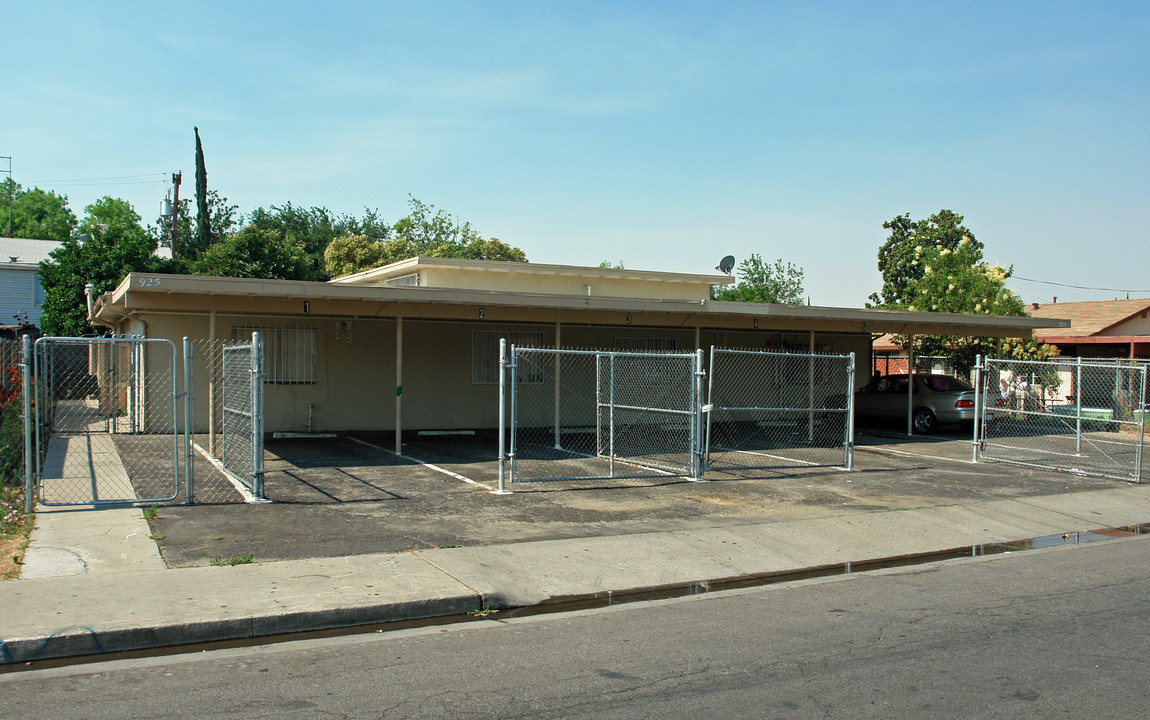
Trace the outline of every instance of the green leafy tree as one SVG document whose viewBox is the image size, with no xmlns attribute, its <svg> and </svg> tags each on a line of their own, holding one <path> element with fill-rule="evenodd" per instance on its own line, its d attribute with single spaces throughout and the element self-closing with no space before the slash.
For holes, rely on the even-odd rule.
<svg viewBox="0 0 1150 720">
<path fill-rule="evenodd" d="M 884 229 L 890 230 L 890 235 L 878 252 L 878 267 L 883 279 L 882 291 L 870 295 L 870 302 L 877 307 L 894 307 L 906 304 L 908 292 L 912 285 L 923 277 L 919 254 L 932 248 L 956 250 L 964 239 L 970 247 L 978 251 L 980 258 L 983 246 L 969 229 L 963 226 L 964 217 L 949 210 L 944 209 L 924 220 L 913 221 L 908 213 L 883 223 Z"/>
<path fill-rule="evenodd" d="M 0 228 L 3 236 L 21 238 L 63 241 L 70 236 L 78 221 L 68 206 L 66 196 L 35 188 L 24 190 L 9 177 L 0 184 Z"/>
<path fill-rule="evenodd" d="M 527 262 L 527 257 L 523 251 L 495 238 L 486 239 L 467 222 L 460 223 L 457 219 L 431 205 L 410 196 L 409 201 L 411 212 L 393 224 L 394 239 L 384 244 L 386 255 L 386 262 L 390 263 L 417 256 L 445 257 L 516 262 Z"/>
<path fill-rule="evenodd" d="M 194 265 L 194 274 L 227 277 L 303 280 L 317 280 L 318 276 L 314 262 L 301 244 L 293 239 L 279 236 L 274 232 L 250 224 L 239 231 L 212 245 Z"/>
<path fill-rule="evenodd" d="M 764 262 L 759 254 L 752 254 L 740 264 L 737 271 L 738 283 L 732 287 L 717 288 L 712 290 L 712 298 L 716 300 L 797 305 L 803 304 L 804 289 L 802 284 L 804 276 L 803 270 L 792 263 L 784 263 L 780 258 L 772 265 Z"/>
<path fill-rule="evenodd" d="M 326 248 L 337 237 L 361 235 L 380 243 L 391 237 L 392 231 L 390 226 L 380 218 L 376 210 L 366 209 L 362 218 L 345 215 L 336 216 L 324 207 L 303 208 L 289 202 L 282 206 L 272 206 L 268 209 L 258 208 L 246 217 L 246 224 L 272 232 L 283 240 L 300 244 L 312 260 L 316 277 L 322 279 L 329 276 L 323 257 Z"/>
<path fill-rule="evenodd" d="M 229 204 L 227 199 L 214 190 L 209 190 L 207 194 L 208 214 L 210 221 L 210 234 L 213 240 L 221 238 L 236 229 L 240 220 L 238 206 Z M 175 251 L 179 257 L 191 260 L 198 259 L 206 248 L 197 247 L 195 233 L 192 223 L 191 199 L 181 197 L 176 228 Z M 156 226 L 150 230 L 162 244 L 171 237 L 172 217 L 159 217 Z"/>
<path fill-rule="evenodd" d="M 351 235 L 334 238 L 328 245 L 324 252 L 324 261 L 327 274 L 332 278 L 340 277 L 384 265 L 385 249 L 383 244 L 364 235 Z"/>
<path fill-rule="evenodd" d="M 955 247 L 939 244 L 929 246 L 917 245 L 911 250 L 909 265 L 917 269 L 918 276 L 901 291 L 902 302 L 888 307 L 927 312 L 1014 316 L 1026 316 L 1024 302 L 1004 285 L 1012 273 L 1012 268 L 989 264 L 983 260 L 982 245 L 967 236 L 960 238 Z M 1045 359 L 1058 353 L 1029 339 L 1007 341 L 999 338 L 935 335 L 915 337 L 915 354 L 947 357 L 960 374 L 966 374 L 973 367 L 977 355 L 1008 356 L 1017 359 Z M 909 343 L 909 336 L 896 336 L 896 343 L 905 348 Z"/>
<path fill-rule="evenodd" d="M 105 197 L 86 207 L 86 216 L 75 237 L 67 238 L 40 266 L 40 275 L 45 294 L 41 327 L 47 335 L 77 336 L 99 332 L 87 322 L 85 283 L 93 283 L 97 294 L 114 289 L 129 272 L 171 272 L 171 263 L 155 256 L 156 240 L 140 226 L 140 218 L 129 203 L 121 199 Z"/>
<path fill-rule="evenodd" d="M 207 176 L 201 140 L 198 131 L 198 127 L 194 127 L 196 150 L 195 154 L 196 172 L 195 178 L 196 188 L 197 219 L 196 226 L 195 241 L 185 254 L 186 258 L 200 255 L 212 244 L 213 238 L 211 230 L 210 213 L 207 198 Z M 177 247 L 177 251 L 183 253 L 183 250 Z"/>
</svg>

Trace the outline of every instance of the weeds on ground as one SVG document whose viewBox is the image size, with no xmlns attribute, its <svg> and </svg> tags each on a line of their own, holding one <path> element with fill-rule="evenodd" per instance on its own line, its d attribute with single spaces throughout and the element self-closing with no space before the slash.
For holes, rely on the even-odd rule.
<svg viewBox="0 0 1150 720">
<path fill-rule="evenodd" d="M 245 554 L 247 555 L 235 556 L 226 559 L 222 555 L 218 555 L 211 559 L 210 566 L 233 566 L 243 564 L 249 564 L 253 562 L 254 558 L 254 554 Z"/>
<path fill-rule="evenodd" d="M 153 504 L 143 509 L 143 515 L 146 520 L 151 521 L 155 519 L 157 515 L 158 509 L 158 504 Z"/>
<path fill-rule="evenodd" d="M 23 558 L 34 523 L 33 516 L 25 512 L 25 492 L 23 487 L 0 484 L 0 580 L 9 580 L 18 577 Z"/>
</svg>

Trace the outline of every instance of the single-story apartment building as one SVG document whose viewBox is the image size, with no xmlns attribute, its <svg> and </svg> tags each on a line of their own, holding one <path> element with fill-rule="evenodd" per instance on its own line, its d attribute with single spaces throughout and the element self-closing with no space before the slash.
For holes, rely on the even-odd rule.
<svg viewBox="0 0 1150 720">
<path fill-rule="evenodd" d="M 355 430 L 439 430 L 494 428 L 498 422 L 499 338 L 518 345 L 613 350 L 695 350 L 716 346 L 786 352 L 856 354 L 856 386 L 869 379 L 872 336 L 877 333 L 1029 336 L 1035 329 L 1069 326 L 1059 319 L 724 302 L 710 300 L 711 288 L 731 282 L 730 276 L 543 264 L 418 257 L 326 282 L 311 282 L 131 273 L 112 291 L 91 299 L 90 319 L 119 335 L 169 339 L 179 346 L 182 339 L 240 340 L 259 330 L 266 342 L 265 431 L 316 432 Z M 206 391 L 197 375 L 197 396 Z"/>
</svg>

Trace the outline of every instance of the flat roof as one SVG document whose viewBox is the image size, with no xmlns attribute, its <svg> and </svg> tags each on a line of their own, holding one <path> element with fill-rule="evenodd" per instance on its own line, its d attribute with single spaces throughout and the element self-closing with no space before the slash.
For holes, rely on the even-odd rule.
<svg viewBox="0 0 1150 720">
<path fill-rule="evenodd" d="M 503 321 L 517 321 L 516 311 L 534 310 L 554 312 L 566 322 L 580 321 L 608 325 L 627 325 L 632 314 L 642 314 L 659 324 L 737 329 L 797 329 L 882 333 L 1029 337 L 1036 328 L 1068 328 L 1071 322 L 1064 319 L 918 312 L 914 311 L 786 305 L 715 301 L 641 299 L 423 287 L 369 286 L 342 283 L 130 273 L 113 292 L 103 294 L 95 303 L 94 316 L 105 322 L 114 322 L 135 312 L 158 311 L 211 312 L 307 317 L 307 313 L 352 317 L 429 317 L 475 319 L 474 308 L 504 308 Z M 304 305 L 286 301 L 308 301 L 307 312 Z"/>
<path fill-rule="evenodd" d="M 727 275 L 678 273 L 627 269 L 520 262 L 462 259 L 420 256 L 333 279 L 327 282 L 333 284 L 363 284 L 373 281 L 381 281 L 410 274 L 421 268 L 429 268 L 530 275 L 548 275 L 605 279 L 638 280 L 652 282 L 673 282 L 716 286 L 733 282 L 734 278 Z"/>
</svg>

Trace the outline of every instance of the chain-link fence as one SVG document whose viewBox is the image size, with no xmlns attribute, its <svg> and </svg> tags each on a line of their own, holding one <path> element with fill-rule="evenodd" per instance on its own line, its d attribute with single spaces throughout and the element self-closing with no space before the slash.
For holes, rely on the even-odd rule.
<svg viewBox="0 0 1150 720">
<path fill-rule="evenodd" d="M 508 456 L 509 476 L 512 482 L 664 476 L 698 476 L 700 451 L 699 400 L 701 385 L 698 353 L 656 353 L 528 348 L 512 347 L 506 373 L 509 395 L 511 448 Z"/>
<path fill-rule="evenodd" d="M 854 356 L 773 353 L 712 347 L 709 380 L 709 398 L 706 416 L 706 469 L 723 470 L 807 466 L 853 466 L 853 419 Z"/>
<path fill-rule="evenodd" d="M 178 495 L 181 448 L 177 425 L 177 352 L 171 341 L 130 338 L 40 338 L 34 345 L 34 421 L 25 425 L 34 435 L 34 460 L 39 502 L 51 505 L 171 501 Z"/>
<path fill-rule="evenodd" d="M 257 344 L 249 338 L 245 341 L 203 339 L 190 342 L 190 351 L 194 358 L 195 378 L 192 382 L 195 409 L 193 445 L 195 456 L 207 466 L 195 474 L 195 502 L 218 503 L 263 498 L 263 354 L 254 352 L 253 348 L 263 349 L 262 341 Z"/>
<path fill-rule="evenodd" d="M 978 406 L 982 409 L 977 449 L 979 458 L 1139 482 L 1143 479 L 1143 454 L 1147 391 L 1147 369 L 1146 364 L 1116 361 L 1096 361 L 1078 358 L 1046 361 L 986 360 L 980 369 Z"/>
<path fill-rule="evenodd" d="M 932 373 L 958 376 L 957 370 L 951 359 L 943 356 L 924 356 L 915 355 L 914 360 L 914 371 L 918 374 L 927 374 Z M 872 359 L 872 375 L 893 375 L 908 374 L 909 359 L 907 355 L 875 355 Z"/>
<path fill-rule="evenodd" d="M 25 394 L 1 386 L 3 417 L 22 418 L 25 452 L 14 443 L 0 442 L 0 465 L 24 466 L 30 507 L 34 500 L 48 505 L 186 502 L 217 503 L 262 499 L 263 457 L 263 380 L 261 342 L 187 341 L 181 352 L 168 340 L 105 337 L 101 338 L 42 338 L 25 346 L 26 360 L 21 364 Z M 18 415 L 10 407 L 22 396 L 24 403 Z M 7 346 L 0 342 L 0 357 L 6 357 Z"/>
</svg>

